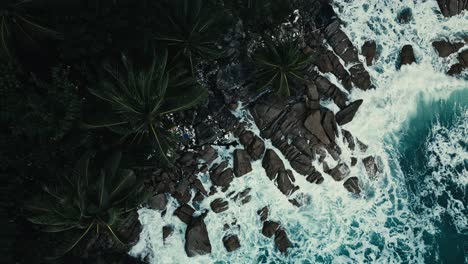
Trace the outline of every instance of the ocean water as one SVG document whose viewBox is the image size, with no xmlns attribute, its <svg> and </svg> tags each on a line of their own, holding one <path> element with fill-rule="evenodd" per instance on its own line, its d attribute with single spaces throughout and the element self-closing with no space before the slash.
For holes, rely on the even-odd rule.
<svg viewBox="0 0 468 264">
<path fill-rule="evenodd" d="M 209 213 L 205 219 L 213 249 L 211 254 L 190 258 L 184 253 L 184 236 L 186 227 L 172 212 L 179 206 L 175 200 L 170 200 L 166 214 L 144 208 L 139 211 L 140 219 L 144 227 L 139 240 L 129 254 L 147 259 L 150 263 L 452 263 L 468 263 L 468 79 L 466 74 L 458 79 L 443 74 L 456 61 L 455 56 L 439 58 L 430 43 L 441 38 L 456 40 L 468 35 L 468 13 L 447 19 L 439 15 L 436 0 L 419 1 L 399 0 L 335 0 L 334 9 L 345 23 L 344 30 L 358 48 L 368 39 L 377 40 L 379 57 L 373 66 L 367 68 L 377 89 L 365 92 L 355 89 L 350 95 L 353 100 L 360 99 L 365 100 L 354 120 L 343 127 L 370 147 L 365 153 L 348 151 L 343 144 L 342 160 L 349 163 L 352 156 L 359 159 L 371 155 L 377 155 L 383 171 L 375 178 L 368 178 L 362 162 L 351 168 L 351 175 L 359 178 L 362 190 L 360 197 L 348 193 L 341 183 L 324 174 L 325 180 L 321 185 L 310 184 L 303 176 L 295 173 L 296 183 L 300 188 L 294 195 L 305 203 L 299 208 L 292 205 L 266 176 L 260 161 L 253 163 L 253 172 L 234 180 L 229 191 L 206 198 L 196 209 L 208 208 L 212 200 L 224 196 L 232 190 L 238 192 L 251 187 L 252 200 L 244 206 L 230 201 L 228 210 L 220 214 Z M 262 224 L 256 212 L 267 204 L 270 209 L 270 219 L 282 222 L 294 247 L 284 256 L 274 248 L 273 240 L 261 235 Z M 413 45 L 418 63 L 397 69 L 396 65 L 399 51 L 406 44 Z M 241 249 L 228 254 L 222 243 L 223 235 L 230 233 L 239 235 Z M 412 9 L 413 19 L 409 24 L 400 25 L 396 20 L 397 14 L 406 7 Z M 252 131 L 258 132 L 247 111 L 241 107 L 234 114 L 250 123 Z M 219 160 L 228 160 L 232 166 L 232 149 L 219 148 Z M 174 233 L 163 244 L 161 228 L 165 225 L 173 225 Z M 208 175 L 199 175 L 207 189 L 211 186 Z M 335 111 L 336 107 L 329 101 L 321 104 Z M 225 230 L 224 225 L 236 222 L 231 229 Z M 337 161 L 327 158 L 331 167 Z M 267 147 L 275 149 L 267 139 Z M 314 162 L 319 171 L 322 166 Z"/>
</svg>

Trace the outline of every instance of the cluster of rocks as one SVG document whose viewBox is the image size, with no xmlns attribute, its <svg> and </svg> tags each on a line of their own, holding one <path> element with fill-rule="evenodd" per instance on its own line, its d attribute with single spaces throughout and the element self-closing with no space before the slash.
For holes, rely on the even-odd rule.
<svg viewBox="0 0 468 264">
<path fill-rule="evenodd" d="M 279 222 L 275 221 L 269 220 L 269 211 L 268 207 L 264 207 L 256 212 L 260 217 L 263 226 L 261 231 L 264 236 L 271 238 L 274 236 L 274 242 L 277 249 L 282 253 L 286 253 L 289 248 L 293 246 L 289 239 L 287 233 L 284 228 Z"/>
<path fill-rule="evenodd" d="M 437 2 L 442 13 L 445 17 L 447 17 L 454 16 L 459 14 L 465 10 L 468 10 L 468 0 L 437 0 Z"/>
</svg>

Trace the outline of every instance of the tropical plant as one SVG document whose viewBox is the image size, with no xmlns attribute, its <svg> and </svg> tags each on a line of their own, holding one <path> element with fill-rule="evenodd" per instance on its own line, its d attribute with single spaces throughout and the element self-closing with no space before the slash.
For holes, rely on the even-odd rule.
<svg viewBox="0 0 468 264">
<path fill-rule="evenodd" d="M 179 71 L 170 72 L 166 69 L 167 59 L 167 51 L 155 56 L 149 67 L 136 68 L 129 60 L 126 55 L 122 55 L 122 67 L 113 67 L 108 64 L 105 68 L 107 75 L 97 88 L 90 90 L 94 95 L 104 101 L 108 102 L 110 109 L 103 113 L 102 118 L 95 114 L 96 120 L 84 124 L 89 128 L 108 128 L 117 133 L 122 135 L 122 140 L 131 137 L 135 140 L 140 141 L 145 138 L 150 138 L 155 145 L 159 154 L 167 164 L 171 164 L 170 158 L 173 154 L 172 144 L 175 137 L 171 130 L 174 126 L 170 114 L 185 110 L 193 107 L 202 101 L 207 95 L 207 90 L 200 87 L 189 74 Z"/>
<path fill-rule="evenodd" d="M 112 154 L 105 160 L 102 167 L 98 166 L 90 161 L 94 154 L 88 152 L 78 161 L 75 170 L 69 175 L 65 175 L 58 184 L 52 187 L 44 187 L 42 195 L 25 206 L 31 213 L 29 221 L 39 226 L 41 231 L 52 233 L 62 233 L 65 238 L 61 247 L 53 258 L 61 257 L 73 249 L 90 234 L 100 235 L 105 232 L 120 243 L 124 244 L 117 234 L 116 230 L 122 222 L 128 217 L 129 213 L 135 210 L 148 196 L 143 190 L 142 180 L 137 178 L 136 174 L 131 170 L 118 168 L 121 160 L 121 153 Z"/>
<path fill-rule="evenodd" d="M 216 43 L 219 38 L 222 28 L 223 13 L 221 8 L 217 5 L 211 4 L 205 0 L 166 0 L 161 2 L 159 11 L 161 11 L 158 31 L 155 35 L 155 39 L 167 45 L 169 49 L 175 49 L 174 61 L 181 56 L 187 59 L 193 74 L 194 72 L 195 60 L 200 58 L 209 60 L 218 58 L 222 54 L 222 50 L 218 47 Z"/>
<path fill-rule="evenodd" d="M 255 77 L 255 81 L 257 86 L 257 90 L 263 91 L 271 87 L 273 88 L 273 92 L 278 95 L 289 96 L 290 94 L 290 86 L 292 80 L 304 80 L 304 74 L 307 67 L 310 63 L 312 59 L 309 55 L 303 53 L 298 47 L 296 40 L 288 39 L 275 43 L 270 39 L 266 39 L 264 47 L 257 49 L 253 57 L 256 66 Z"/>
<path fill-rule="evenodd" d="M 36 19 L 28 13 L 27 6 L 31 1 L 23 0 L 4 0 L 0 5 L 0 56 L 11 60 L 14 56 L 14 50 L 17 46 L 18 41 L 20 40 L 35 44 L 37 36 L 45 36 L 59 37 L 59 33 L 44 26 L 36 22 Z"/>
</svg>

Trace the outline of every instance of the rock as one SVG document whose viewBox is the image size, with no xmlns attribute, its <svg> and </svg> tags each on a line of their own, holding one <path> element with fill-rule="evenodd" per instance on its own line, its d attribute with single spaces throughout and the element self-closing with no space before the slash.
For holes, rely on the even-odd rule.
<svg viewBox="0 0 468 264">
<path fill-rule="evenodd" d="M 218 174 L 217 172 L 218 170 L 217 168 L 215 171 L 210 174 L 210 178 L 213 184 L 220 187 L 223 187 L 224 190 L 228 188 L 233 180 L 234 178 L 233 174 L 233 170 L 230 168 L 229 168 Z"/>
<path fill-rule="evenodd" d="M 193 219 L 187 227 L 185 235 L 185 249 L 187 256 L 192 257 L 198 255 L 202 255 L 211 253 L 212 249 L 207 230 L 206 226 L 204 222 L 204 215 L 202 215 Z"/>
<path fill-rule="evenodd" d="M 226 211 L 229 207 L 228 201 L 226 201 L 220 198 L 216 198 L 218 199 L 213 200 L 210 204 L 211 209 L 216 213 L 220 213 Z"/>
<path fill-rule="evenodd" d="M 375 178 L 379 172 L 380 171 L 378 167 L 374 157 L 373 156 L 369 156 L 363 159 L 363 163 L 366 169 L 367 173 L 371 178 Z"/>
<path fill-rule="evenodd" d="M 275 244 L 276 246 L 281 253 L 286 253 L 289 248 L 293 246 L 292 245 L 288 238 L 287 234 L 285 230 L 281 228 L 275 234 L 275 240 L 274 238 Z"/>
<path fill-rule="evenodd" d="M 327 145 L 331 143 L 321 123 L 321 116 L 320 111 L 316 110 L 310 112 L 310 114 L 304 122 L 304 127 L 308 130 L 315 136 L 323 143 Z"/>
<path fill-rule="evenodd" d="M 368 146 L 362 142 L 358 139 L 357 138 L 357 143 L 360 151 L 362 152 L 366 152 L 368 148 Z"/>
<path fill-rule="evenodd" d="M 293 174 L 290 170 L 280 170 L 278 174 L 276 182 L 277 182 L 278 189 L 284 194 L 288 196 L 298 189 L 300 187 L 295 186 L 293 183 L 295 180 Z"/>
<path fill-rule="evenodd" d="M 316 84 L 312 82 L 308 82 L 307 85 L 307 87 L 306 94 L 309 99 L 314 101 L 318 101 L 320 99 Z"/>
<path fill-rule="evenodd" d="M 240 177 L 252 171 L 252 167 L 250 161 L 250 157 L 247 151 L 243 149 L 236 149 L 234 152 L 234 173 L 236 177 Z"/>
<path fill-rule="evenodd" d="M 185 167 L 194 166 L 192 165 L 197 165 L 197 161 L 195 155 L 195 153 L 191 152 L 186 152 L 176 161 L 178 162 L 180 166 Z"/>
<path fill-rule="evenodd" d="M 343 184 L 346 189 L 350 192 L 356 194 L 360 194 L 361 190 L 359 186 L 359 181 L 357 177 L 350 177 Z"/>
<path fill-rule="evenodd" d="M 282 161 L 273 149 L 267 149 L 265 153 L 264 157 L 262 161 L 262 165 L 265 170 L 268 177 L 272 180 L 274 179 L 280 170 L 284 170 L 284 165 Z"/>
<path fill-rule="evenodd" d="M 193 186 L 200 192 L 204 195 L 207 196 L 208 194 L 206 190 L 203 185 L 199 179 L 195 179 L 192 184 L 192 186 Z"/>
<path fill-rule="evenodd" d="M 346 89 L 349 90 L 353 87 L 350 82 L 350 76 L 348 72 L 341 63 L 339 59 L 332 50 L 324 49 L 320 53 L 320 57 L 316 60 L 316 64 L 319 69 L 322 73 L 333 73 L 341 82 Z"/>
<path fill-rule="evenodd" d="M 372 40 L 369 40 L 364 43 L 361 49 L 361 52 L 364 57 L 366 57 L 366 62 L 367 66 L 371 66 L 376 55 L 376 48 L 377 50 L 376 42 Z"/>
<path fill-rule="evenodd" d="M 446 17 L 454 16 L 460 14 L 463 10 L 467 10 L 468 8 L 468 0 L 437 0 L 437 2 L 442 13 L 442 14 Z"/>
<path fill-rule="evenodd" d="M 163 241 L 165 241 L 167 237 L 171 236 L 173 232 L 173 227 L 168 225 L 162 228 L 163 236 Z"/>
<path fill-rule="evenodd" d="M 172 193 L 174 198 L 175 198 L 182 204 L 187 203 L 189 202 L 191 198 L 190 183 L 188 180 L 189 179 L 182 179 L 177 185 L 174 192 Z"/>
<path fill-rule="evenodd" d="M 263 223 L 262 234 L 267 237 L 272 237 L 276 232 L 279 229 L 280 225 L 278 222 L 270 221 L 266 221 Z"/>
<path fill-rule="evenodd" d="M 338 131 L 337 127 L 334 113 L 331 111 L 326 111 L 323 116 L 322 124 L 324 131 L 325 129 L 326 134 L 331 141 L 334 142 L 335 142 L 335 138 L 337 135 L 337 131 Z"/>
<path fill-rule="evenodd" d="M 255 135 L 253 140 L 251 144 L 247 146 L 247 149 L 246 149 L 250 156 L 253 161 L 261 159 L 262 156 L 265 151 L 265 145 L 262 139 Z"/>
<path fill-rule="evenodd" d="M 362 63 L 358 63 L 354 64 L 350 69 L 349 67 L 349 71 L 351 74 L 351 79 L 352 81 L 356 86 L 357 87 L 362 90 L 367 90 L 371 88 L 372 88 L 370 76 L 369 74 L 364 67 Z"/>
<path fill-rule="evenodd" d="M 461 63 L 457 63 L 452 65 L 447 73 L 448 75 L 452 76 L 460 74 L 464 69 L 465 68 Z"/>
<path fill-rule="evenodd" d="M 196 139 L 198 145 L 204 145 L 212 143 L 218 138 L 218 135 L 214 129 L 214 126 L 204 122 L 199 122 L 201 123 L 196 124 L 194 128 L 195 128 Z"/>
<path fill-rule="evenodd" d="M 459 42 L 451 43 L 447 41 L 443 40 L 439 41 L 436 41 L 432 43 L 433 47 L 435 48 L 438 53 L 440 57 L 447 57 L 451 54 L 456 52 L 465 45 L 463 44 L 465 43 Z"/>
<path fill-rule="evenodd" d="M 402 49 L 400 55 L 400 65 L 408 65 L 413 63 L 416 62 L 413 49 L 411 45 L 404 45 Z"/>
<path fill-rule="evenodd" d="M 159 194 L 150 198 L 148 203 L 150 208 L 156 210 L 165 210 L 167 205 L 167 199 L 165 195 L 166 194 L 160 193 L 162 194 Z"/>
<path fill-rule="evenodd" d="M 239 239 L 237 235 L 228 235 L 222 238 L 225 247 L 228 252 L 232 252 L 240 248 L 241 247 Z"/>
<path fill-rule="evenodd" d="M 233 199 L 235 202 L 240 201 L 241 204 L 243 205 L 249 202 L 250 202 L 251 198 L 250 192 L 251 190 L 251 188 L 247 188 L 241 192 L 237 194 L 236 195 Z"/>
<path fill-rule="evenodd" d="M 324 179 L 321 174 L 320 172 L 316 171 L 314 172 L 308 176 L 307 176 L 306 180 L 310 182 L 311 183 L 321 184 L 324 180 Z"/>
<path fill-rule="evenodd" d="M 195 211 L 192 207 L 187 204 L 183 204 L 177 208 L 174 212 L 174 216 L 175 215 L 183 222 L 187 224 L 189 224 Z"/>
<path fill-rule="evenodd" d="M 350 132 L 346 130 L 342 129 L 343 137 L 344 141 L 346 141 L 350 150 L 354 150 L 355 148 L 355 143 L 354 138 Z"/>
<path fill-rule="evenodd" d="M 411 8 L 407 7 L 405 8 L 403 8 L 398 14 L 397 19 L 398 23 L 402 24 L 406 24 L 410 22 L 413 18 L 412 12 Z"/>
<path fill-rule="evenodd" d="M 253 141 L 254 137 L 254 133 L 251 131 L 244 131 L 244 132 L 240 134 L 239 139 L 240 143 L 244 146 L 246 146 L 250 145 Z"/>
<path fill-rule="evenodd" d="M 261 209 L 257 211 L 257 213 L 260 217 L 260 219 L 262 222 L 266 221 L 267 218 L 268 220 L 269 210 L 267 206 L 266 206 Z"/>
<path fill-rule="evenodd" d="M 201 193 L 201 192 L 197 192 L 192 200 L 193 203 L 199 203 L 203 201 L 205 197 L 206 196 Z"/>
<path fill-rule="evenodd" d="M 347 177 L 350 173 L 350 170 L 348 166 L 344 163 L 340 163 L 332 169 L 326 172 L 333 177 L 332 178 L 336 181 L 340 181 Z"/>
<path fill-rule="evenodd" d="M 463 50 L 460 54 L 459 52 L 458 58 L 459 62 L 465 67 L 463 68 L 467 68 L 468 66 L 468 49 Z"/>
<path fill-rule="evenodd" d="M 336 115 L 336 120 L 339 125 L 343 125 L 349 123 L 354 117 L 359 108 L 363 102 L 363 100 L 357 100 L 348 105 L 347 107 L 339 111 Z"/>
<path fill-rule="evenodd" d="M 203 146 L 202 150 L 199 153 L 199 158 L 203 160 L 209 165 L 218 157 L 218 155 L 215 149 L 212 147 L 208 145 L 207 146 Z"/>
<path fill-rule="evenodd" d="M 351 157 L 351 166 L 355 166 L 357 163 L 357 158 L 355 157 Z"/>
</svg>

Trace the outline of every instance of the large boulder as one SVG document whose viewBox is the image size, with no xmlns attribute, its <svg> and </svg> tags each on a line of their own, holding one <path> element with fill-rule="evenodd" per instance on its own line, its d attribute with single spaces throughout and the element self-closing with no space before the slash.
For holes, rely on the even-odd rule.
<svg viewBox="0 0 468 264">
<path fill-rule="evenodd" d="M 361 49 L 361 51 L 362 55 L 366 58 L 366 62 L 367 66 L 371 66 L 376 55 L 377 46 L 375 41 L 371 40 L 369 40 L 364 43 Z"/>
<path fill-rule="evenodd" d="M 185 250 L 188 256 L 190 257 L 207 254 L 211 253 L 212 249 L 208 234 L 207 228 L 204 222 L 205 215 L 201 215 L 201 216 L 194 218 L 187 227 L 185 235 Z"/>
<path fill-rule="evenodd" d="M 174 216 L 175 215 L 183 222 L 187 224 L 191 223 L 192 217 L 195 211 L 190 205 L 186 204 L 183 204 L 177 208 L 174 212 Z"/>
<path fill-rule="evenodd" d="M 284 165 L 282 161 L 273 149 L 267 149 L 265 153 L 264 157 L 262 161 L 262 165 L 265 170 L 268 177 L 272 180 L 276 177 L 280 170 L 284 170 Z"/>
<path fill-rule="evenodd" d="M 344 179 L 349 176 L 350 172 L 350 170 L 348 166 L 344 163 L 340 163 L 333 168 L 333 169 L 326 171 L 329 175 L 331 175 L 334 180 L 336 181 L 340 181 Z"/>
<path fill-rule="evenodd" d="M 161 210 L 161 211 L 166 209 L 167 203 L 168 202 L 166 197 L 165 194 L 161 193 L 150 198 L 148 202 L 149 204 L 149 208 L 156 210 Z"/>
<path fill-rule="evenodd" d="M 226 201 L 221 198 L 216 198 L 218 199 L 213 200 L 210 204 L 211 209 L 216 213 L 220 213 L 226 211 L 229 207 L 228 201 Z"/>
<path fill-rule="evenodd" d="M 400 65 L 408 65 L 413 63 L 416 62 L 415 56 L 414 54 L 413 47 L 410 45 L 404 45 L 400 53 Z"/>
<path fill-rule="evenodd" d="M 253 161 L 258 160 L 261 158 L 265 150 L 265 145 L 262 139 L 255 135 L 252 142 L 248 145 L 246 149 L 248 153 Z"/>
<path fill-rule="evenodd" d="M 210 176 L 211 182 L 216 186 L 222 187 L 223 189 L 227 189 L 230 185 L 234 178 L 233 174 L 233 170 L 231 168 L 225 169 L 227 166 L 227 162 L 223 162 L 215 168 L 212 172 L 211 170 Z"/>
<path fill-rule="evenodd" d="M 359 181 L 357 177 L 350 177 L 343 184 L 346 189 L 347 190 L 352 193 L 355 194 L 360 194 L 361 190 L 359 186 Z"/>
<path fill-rule="evenodd" d="M 276 232 L 279 229 L 280 225 L 278 222 L 270 221 L 266 221 L 263 223 L 262 234 L 267 237 L 272 237 Z"/>
<path fill-rule="evenodd" d="M 236 177 L 240 177 L 252 171 L 252 167 L 250 161 L 250 156 L 246 150 L 242 149 L 236 149 L 234 152 L 234 173 Z"/>
<path fill-rule="evenodd" d="M 288 238 L 286 231 L 282 228 L 280 228 L 280 229 L 276 231 L 274 240 L 277 248 L 281 253 L 286 253 L 289 248 L 293 246 Z"/>
<path fill-rule="evenodd" d="M 350 104 L 345 108 L 340 111 L 336 114 L 336 120 L 339 125 L 343 125 L 349 123 L 354 117 L 359 108 L 363 102 L 363 100 L 356 100 Z"/>
<path fill-rule="evenodd" d="M 222 240 L 225 247 L 228 252 L 232 252 L 240 248 L 241 247 L 239 239 L 237 235 L 225 235 Z"/>
<path fill-rule="evenodd" d="M 456 52 L 464 46 L 464 44 L 463 42 L 459 42 L 451 43 L 448 41 L 443 40 L 439 41 L 436 41 L 432 43 L 433 47 L 435 48 L 438 53 L 439 56 L 442 57 L 447 57 L 451 54 L 455 53 Z"/>
<path fill-rule="evenodd" d="M 437 2 L 442 13 L 442 14 L 446 17 L 454 16 L 460 14 L 463 10 L 467 10 L 468 8 L 468 0 L 437 0 Z"/>
<path fill-rule="evenodd" d="M 330 139 L 328 138 L 327 134 L 322 126 L 321 121 L 321 114 L 319 110 L 313 110 L 304 122 L 304 127 L 308 130 L 322 142 L 322 143 L 327 145 L 331 143 Z"/>
<path fill-rule="evenodd" d="M 375 178 L 380 171 L 380 169 L 377 164 L 375 159 L 373 156 L 369 156 L 363 159 L 363 163 L 367 172 L 367 173 L 371 178 Z"/>
</svg>

